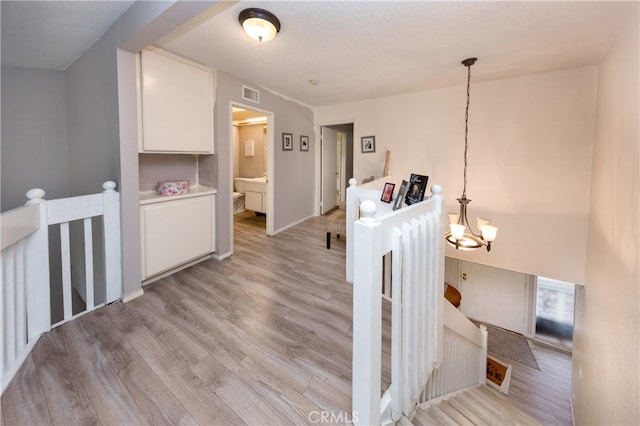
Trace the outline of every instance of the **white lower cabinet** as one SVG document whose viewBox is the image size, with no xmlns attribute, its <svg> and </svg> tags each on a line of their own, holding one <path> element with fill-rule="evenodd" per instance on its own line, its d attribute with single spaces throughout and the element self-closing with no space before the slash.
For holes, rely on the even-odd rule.
<svg viewBox="0 0 640 426">
<path fill-rule="evenodd" d="M 245 185 L 245 209 L 261 213 L 266 213 L 266 182 L 255 183 L 251 182 L 252 183 L 247 182 Z"/>
<path fill-rule="evenodd" d="M 215 203 L 213 194 L 208 194 L 166 201 L 153 202 L 141 205 L 140 210 L 141 236 L 142 280 L 170 270 L 212 253 L 215 246 L 215 232 L 214 221 Z"/>
</svg>

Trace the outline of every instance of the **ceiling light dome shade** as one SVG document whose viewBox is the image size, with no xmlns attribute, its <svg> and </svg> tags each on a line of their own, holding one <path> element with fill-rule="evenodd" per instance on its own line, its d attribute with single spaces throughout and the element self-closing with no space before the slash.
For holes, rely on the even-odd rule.
<svg viewBox="0 0 640 426">
<path fill-rule="evenodd" d="M 257 8 L 248 8 L 239 13 L 239 21 L 245 31 L 251 38 L 260 42 L 272 40 L 280 30 L 281 26 L 277 17 L 271 13 L 265 10 Z"/>
</svg>

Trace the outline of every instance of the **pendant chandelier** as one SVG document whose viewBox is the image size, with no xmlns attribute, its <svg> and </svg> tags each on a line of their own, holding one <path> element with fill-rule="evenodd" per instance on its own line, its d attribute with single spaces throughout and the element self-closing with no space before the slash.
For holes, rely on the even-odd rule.
<svg viewBox="0 0 640 426">
<path fill-rule="evenodd" d="M 467 207 L 471 200 L 466 197 L 467 174 L 468 130 L 468 124 L 470 97 L 470 68 L 477 60 L 477 58 L 469 58 L 462 61 L 462 64 L 467 67 L 468 72 L 467 85 L 467 97 L 465 117 L 465 138 L 464 161 L 464 184 L 462 196 L 457 199 L 459 203 L 459 214 L 450 214 L 450 230 L 445 236 L 446 241 L 452 246 L 459 250 L 474 250 L 485 245 L 488 252 L 491 248 L 491 243 L 495 240 L 497 232 L 497 227 L 493 226 L 489 220 L 477 218 L 477 227 L 480 229 L 481 235 L 474 233 L 467 219 Z"/>
</svg>

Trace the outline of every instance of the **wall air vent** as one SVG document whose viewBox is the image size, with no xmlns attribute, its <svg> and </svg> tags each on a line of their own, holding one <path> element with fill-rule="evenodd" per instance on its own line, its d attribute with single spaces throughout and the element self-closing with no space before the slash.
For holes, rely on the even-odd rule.
<svg viewBox="0 0 640 426">
<path fill-rule="evenodd" d="M 243 89 L 242 96 L 245 101 L 246 100 L 256 103 L 260 103 L 260 92 L 257 90 L 243 85 L 242 91 Z"/>
</svg>

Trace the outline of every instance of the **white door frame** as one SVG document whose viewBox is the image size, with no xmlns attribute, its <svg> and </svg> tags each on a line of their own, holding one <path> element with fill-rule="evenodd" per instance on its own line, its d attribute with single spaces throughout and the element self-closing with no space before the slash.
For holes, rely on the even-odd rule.
<svg viewBox="0 0 640 426">
<path fill-rule="evenodd" d="M 274 142 L 274 112 L 259 108 L 253 105 L 244 104 L 236 101 L 229 101 L 229 133 L 231 140 L 233 137 L 233 113 L 232 108 L 237 107 L 257 112 L 264 113 L 267 118 L 267 127 L 266 138 L 267 150 L 264 152 L 267 157 L 267 196 L 266 235 L 274 235 L 274 189 L 275 185 L 274 172 L 274 157 L 275 153 Z M 231 146 L 229 157 L 230 165 L 230 184 L 231 188 L 230 195 L 233 198 L 234 173 L 233 160 L 234 150 Z M 234 223 L 233 219 L 234 211 L 234 204 L 231 198 L 230 208 L 231 212 L 230 230 L 231 240 L 231 254 L 234 250 Z"/>
<path fill-rule="evenodd" d="M 316 123 L 317 127 L 316 133 L 318 142 L 316 145 L 316 168 L 317 172 L 316 179 L 316 201 L 314 211 L 315 216 L 320 216 L 320 204 L 322 200 L 322 177 L 323 173 L 322 166 L 321 137 L 321 131 L 323 127 L 347 125 L 351 125 L 353 129 L 352 139 L 353 137 L 352 150 L 352 169 L 354 168 L 355 164 L 356 142 L 355 144 L 356 124 L 356 119 L 345 119 L 347 120 L 334 121 L 323 123 Z M 346 163 L 346 154 L 344 157 Z M 346 165 L 345 167 L 345 174 L 346 172 Z"/>
</svg>

